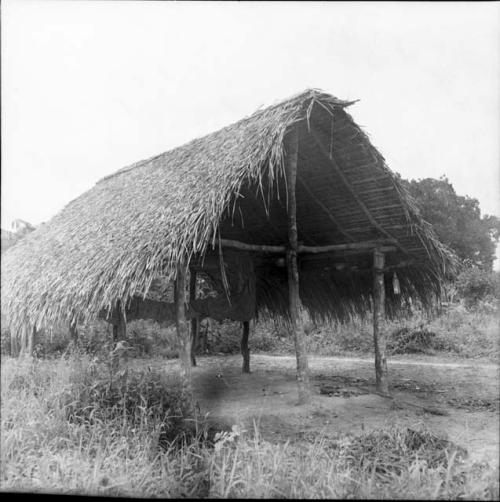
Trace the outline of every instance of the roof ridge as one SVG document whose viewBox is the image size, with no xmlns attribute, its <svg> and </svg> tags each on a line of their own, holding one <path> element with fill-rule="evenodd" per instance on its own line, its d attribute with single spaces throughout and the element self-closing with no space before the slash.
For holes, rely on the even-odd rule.
<svg viewBox="0 0 500 502">
<path fill-rule="evenodd" d="M 142 166 L 159 158 L 166 154 L 182 148 L 187 148 L 195 142 L 203 140 L 211 136 L 219 133 L 229 128 L 232 128 L 249 120 L 255 119 L 262 114 L 284 105 L 290 104 L 301 99 L 305 101 L 309 98 L 312 99 L 320 97 L 327 98 L 334 101 L 336 105 L 346 107 L 356 102 L 358 100 L 350 100 L 352 101 L 342 100 L 318 88 L 308 88 L 285 99 L 280 100 L 271 105 L 258 109 L 251 114 L 221 128 L 201 136 L 194 138 L 187 142 L 170 149 L 163 152 L 123 167 L 114 172 L 103 177 L 96 182 L 96 185 L 106 180 L 125 173 Z"/>
</svg>

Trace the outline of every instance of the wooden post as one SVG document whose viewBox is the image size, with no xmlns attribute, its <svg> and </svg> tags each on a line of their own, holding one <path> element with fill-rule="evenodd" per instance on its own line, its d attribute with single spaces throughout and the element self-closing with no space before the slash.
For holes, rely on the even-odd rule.
<svg viewBox="0 0 500 502">
<path fill-rule="evenodd" d="M 208 327 L 209 329 L 208 323 L 208 319 L 205 328 L 205 329 L 201 334 L 201 349 L 204 354 L 207 352 L 208 348 Z M 201 319 L 199 319 L 197 325 L 199 334 L 201 331 Z"/>
<path fill-rule="evenodd" d="M 181 383 L 183 392 L 188 402 L 192 402 L 192 389 L 191 358 L 191 338 L 185 311 L 186 289 L 186 270 L 183 266 L 179 266 L 177 272 L 177 276 L 174 287 L 176 318 L 176 322 L 177 336 L 179 348 L 180 370 Z"/>
<path fill-rule="evenodd" d="M 20 355 L 19 336 L 19 332 L 11 328 L 10 329 L 10 333 L 11 347 L 10 354 L 12 357 L 16 357 Z"/>
<path fill-rule="evenodd" d="M 18 343 L 19 345 L 19 356 L 21 357 L 25 355 L 26 351 L 26 328 L 24 325 L 20 328 L 19 333 Z"/>
<path fill-rule="evenodd" d="M 71 340 L 75 346 L 77 345 L 78 341 L 78 332 L 76 326 L 76 322 L 70 322 L 69 328 L 69 332 Z"/>
<path fill-rule="evenodd" d="M 36 335 L 37 331 L 34 325 L 31 330 L 27 333 L 28 337 L 27 342 L 27 352 L 30 357 L 33 357 L 34 353 L 34 348 L 36 339 Z"/>
<path fill-rule="evenodd" d="M 113 340 L 115 344 L 119 341 L 126 339 L 126 322 L 125 313 L 120 300 L 117 301 L 116 313 L 117 321 L 113 325 Z"/>
<path fill-rule="evenodd" d="M 111 354 L 111 362 L 113 370 L 116 371 L 118 370 L 120 362 L 120 351 L 117 350 L 117 344 L 118 342 L 126 339 L 126 321 L 124 309 L 122 309 L 121 301 L 118 299 L 116 308 L 115 323 L 113 323 L 113 350 Z"/>
<path fill-rule="evenodd" d="M 289 298 L 289 305 L 290 325 L 294 340 L 297 363 L 297 377 L 299 404 L 304 404 L 310 401 L 310 395 L 308 363 L 305 341 L 305 334 L 299 311 L 300 300 L 299 293 L 299 279 L 297 259 L 298 245 L 298 237 L 296 215 L 297 210 L 296 203 L 296 189 L 298 146 L 298 132 L 296 127 L 290 130 L 285 139 L 285 154 L 287 185 L 288 213 L 288 227 L 289 247 L 287 251 L 287 263 Z"/>
<path fill-rule="evenodd" d="M 191 349 L 190 353 L 191 361 L 192 366 L 196 366 L 196 359 L 195 354 L 198 343 L 198 339 L 199 323 L 197 318 L 193 317 L 191 320 Z M 195 301 L 196 297 L 196 269 L 190 269 L 189 299 L 190 304 Z"/>
<path fill-rule="evenodd" d="M 20 350 L 19 354 L 21 358 L 22 357 L 26 356 L 27 352 L 28 342 L 28 332 L 29 328 L 27 328 L 24 324 L 20 329 L 20 336 L 19 340 Z"/>
<path fill-rule="evenodd" d="M 27 356 L 32 357 L 34 348 L 36 330 L 34 326 L 31 328 L 28 326 L 23 326 L 20 330 L 20 347 L 19 356 Z"/>
<path fill-rule="evenodd" d="M 250 324 L 249 321 L 243 321 L 242 324 L 241 352 L 243 357 L 242 373 L 250 373 L 250 353 L 248 345 L 249 331 Z"/>
<path fill-rule="evenodd" d="M 384 267 L 384 255 L 379 249 L 375 249 L 373 255 L 373 272 L 374 276 L 373 291 L 373 329 L 375 356 L 375 365 L 377 390 L 384 395 L 389 395 L 388 376 L 386 354 L 386 338 L 385 334 L 381 328 L 381 324 L 385 317 L 385 300 Z"/>
</svg>

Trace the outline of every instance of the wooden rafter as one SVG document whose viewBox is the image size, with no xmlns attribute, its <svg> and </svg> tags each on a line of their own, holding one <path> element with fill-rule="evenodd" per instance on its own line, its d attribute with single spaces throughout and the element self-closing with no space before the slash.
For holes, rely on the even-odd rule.
<svg viewBox="0 0 500 502">
<path fill-rule="evenodd" d="M 362 210 L 370 222 L 377 230 L 390 239 L 395 240 L 395 238 L 378 223 L 372 215 L 370 211 L 358 196 L 348 180 L 333 158 L 328 153 L 314 131 L 311 128 L 310 132 L 322 154 L 328 159 L 345 186 L 349 191 L 351 195 L 358 205 Z M 408 255 L 408 251 L 399 243 L 396 240 L 396 244 L 402 252 Z"/>
<path fill-rule="evenodd" d="M 279 237 L 281 237 L 281 235 L 278 228 L 276 226 L 272 221 L 272 219 L 270 217 L 265 220 L 268 225 L 274 230 L 275 234 Z M 316 243 L 316 241 L 310 236 L 305 232 L 302 229 L 302 232 L 305 236 L 306 237 L 313 242 Z M 252 200 L 252 205 L 254 208 L 256 207 L 253 201 Z"/>
<path fill-rule="evenodd" d="M 319 207 L 324 211 L 327 216 L 333 223 L 342 235 L 355 242 L 355 238 L 350 235 L 340 224 L 337 219 L 333 216 L 332 212 L 316 197 L 315 197 L 313 193 L 306 183 L 301 177 L 297 176 L 297 179 L 301 185 L 308 194 Z"/>
</svg>

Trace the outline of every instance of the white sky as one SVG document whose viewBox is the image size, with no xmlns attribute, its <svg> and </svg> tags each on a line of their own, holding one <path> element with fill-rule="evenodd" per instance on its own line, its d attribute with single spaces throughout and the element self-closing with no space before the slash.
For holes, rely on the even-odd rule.
<svg viewBox="0 0 500 502">
<path fill-rule="evenodd" d="M 51 218 L 69 202 L 94 185 L 100 178 L 124 166 L 159 153 L 232 123 L 264 106 L 313 86 L 345 99 L 361 99 L 349 111 L 365 129 L 392 169 L 406 178 L 438 177 L 445 173 L 459 194 L 478 197 L 483 213 L 500 215 L 500 3 L 299 3 L 202 3 L 10 0 L 2 2 L 2 155 L 1 226 L 9 229 L 12 219 L 20 218 L 36 224 Z"/>
</svg>

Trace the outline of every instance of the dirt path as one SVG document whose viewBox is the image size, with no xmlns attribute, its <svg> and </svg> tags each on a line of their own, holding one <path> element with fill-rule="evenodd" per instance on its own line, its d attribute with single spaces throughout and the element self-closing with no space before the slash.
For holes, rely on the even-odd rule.
<svg viewBox="0 0 500 502">
<path fill-rule="evenodd" d="M 312 403 L 306 406 L 296 406 L 295 358 L 290 356 L 253 355 L 251 363 L 252 375 L 241 375 L 241 356 L 230 356 L 207 356 L 198 358 L 198 367 L 193 368 L 196 395 L 202 409 L 209 412 L 213 419 L 230 425 L 238 424 L 248 429 L 255 422 L 264 438 L 275 441 L 298 438 L 313 438 L 320 433 L 332 438 L 345 433 L 357 434 L 397 423 L 413 427 L 425 426 L 433 432 L 466 448 L 473 460 L 499 464 L 499 366 L 464 360 L 451 363 L 434 357 L 421 358 L 417 361 L 396 359 L 388 362 L 393 399 L 384 398 L 375 393 L 373 361 L 369 359 L 333 357 L 310 357 L 311 381 L 313 392 Z M 157 362 L 169 371 L 176 372 L 178 361 Z"/>
</svg>

